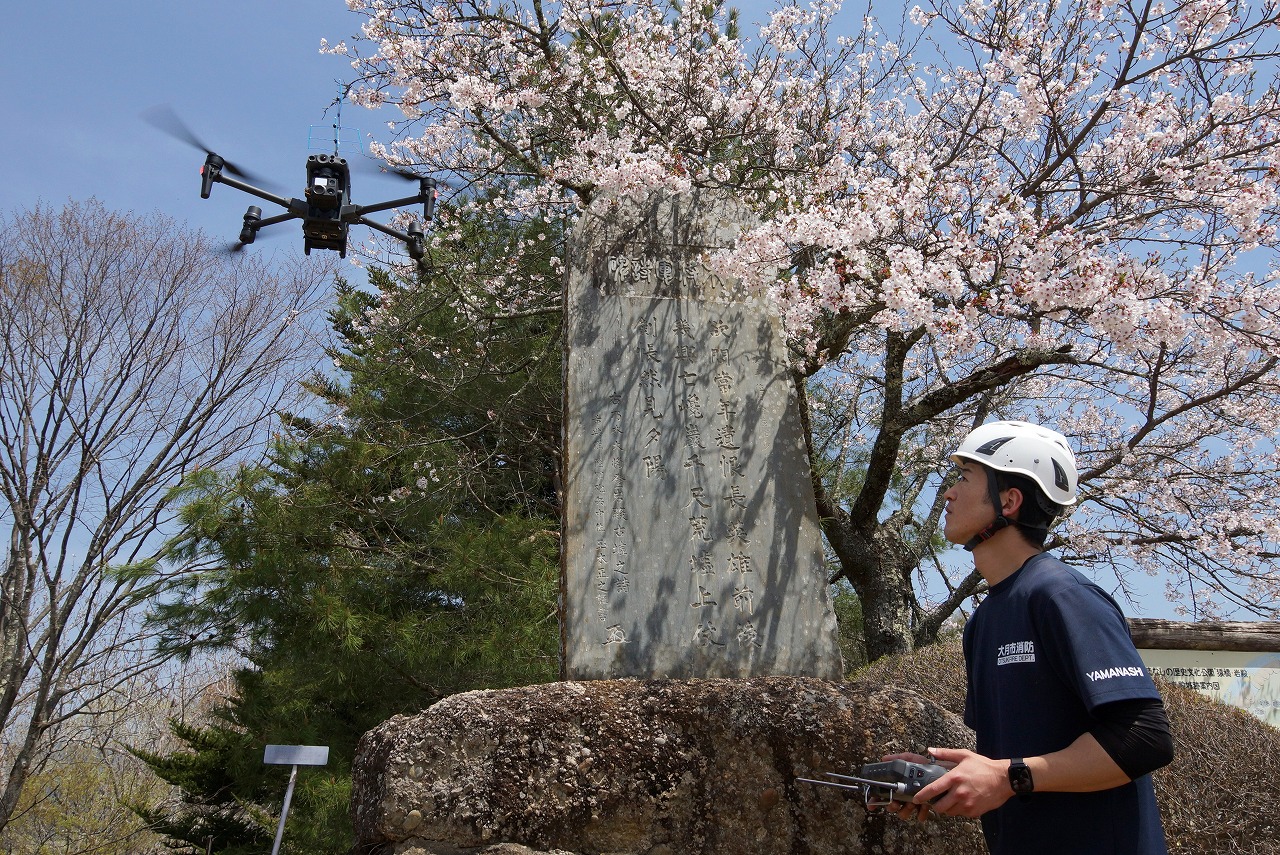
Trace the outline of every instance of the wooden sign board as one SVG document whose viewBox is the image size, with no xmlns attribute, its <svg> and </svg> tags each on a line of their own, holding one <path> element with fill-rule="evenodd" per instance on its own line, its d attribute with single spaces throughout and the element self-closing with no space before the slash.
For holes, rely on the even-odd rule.
<svg viewBox="0 0 1280 855">
<path fill-rule="evenodd" d="M 1280 728 L 1280 624 L 1251 622 L 1179 622 L 1134 619 L 1130 621 L 1131 631 L 1144 663 L 1152 674 L 1168 682 L 1189 688 L 1215 700 L 1247 711 L 1269 725 Z"/>
</svg>

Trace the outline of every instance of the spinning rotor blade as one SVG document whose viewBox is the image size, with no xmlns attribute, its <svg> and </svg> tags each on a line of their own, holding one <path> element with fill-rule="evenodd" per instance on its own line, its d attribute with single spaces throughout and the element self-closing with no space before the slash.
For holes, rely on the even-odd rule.
<svg viewBox="0 0 1280 855">
<path fill-rule="evenodd" d="M 417 174 L 403 168 L 384 163 L 378 163 L 377 168 L 380 173 L 398 177 L 407 181 L 417 181 L 422 177 Z"/>
<path fill-rule="evenodd" d="M 150 124 L 170 136 L 210 155 L 215 153 L 199 139 L 168 105 L 159 105 L 142 112 L 142 118 Z M 232 174 L 252 183 L 259 184 L 267 184 L 264 180 L 236 166 L 223 158 L 223 169 Z"/>
<path fill-rule="evenodd" d="M 367 158 L 360 162 L 366 164 L 367 168 L 381 174 L 399 178 L 406 181 L 419 181 L 423 178 L 429 176 L 413 172 L 403 167 L 395 166 L 382 161 Z M 452 189 L 453 185 L 446 181 L 436 178 L 436 185 L 439 190 Z"/>
<path fill-rule="evenodd" d="M 245 248 L 252 245 L 256 245 L 265 239 L 273 239 L 284 232 L 260 230 L 256 233 L 252 244 L 248 244 L 240 241 L 224 244 L 221 248 L 221 252 L 233 255 L 243 252 Z"/>
<path fill-rule="evenodd" d="M 379 163 L 376 167 L 380 173 L 396 177 L 406 181 L 412 181 L 416 182 L 428 176 L 416 173 L 403 168 L 383 163 Z M 452 185 L 445 181 L 435 178 L 436 187 L 441 190 L 451 189 Z"/>
</svg>

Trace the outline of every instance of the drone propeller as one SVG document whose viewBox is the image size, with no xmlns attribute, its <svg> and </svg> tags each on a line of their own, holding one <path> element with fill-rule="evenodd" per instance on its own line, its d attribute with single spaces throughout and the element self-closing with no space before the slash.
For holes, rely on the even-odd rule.
<svg viewBox="0 0 1280 855">
<path fill-rule="evenodd" d="M 419 182 L 426 176 L 409 170 L 405 168 L 392 165 L 382 161 L 367 159 L 355 163 L 362 164 L 365 171 L 375 171 L 380 174 L 398 178 L 407 181 Z M 454 184 L 434 177 L 435 186 L 441 191 L 453 189 Z"/>
<path fill-rule="evenodd" d="M 407 181 L 418 181 L 422 176 L 400 167 L 393 166 L 384 162 L 378 165 L 378 171 L 383 174 L 395 176 Z"/>
<path fill-rule="evenodd" d="M 252 240 L 248 241 L 240 240 L 233 243 L 224 244 L 221 248 L 223 252 L 234 255 L 242 252 L 246 247 L 259 242 L 265 239 L 272 239 L 284 233 L 279 231 L 272 231 L 268 232 L 260 229 L 254 229 L 252 232 Z M 246 235 L 242 230 L 242 238 Z"/>
<path fill-rule="evenodd" d="M 168 135 L 210 155 L 215 153 L 199 139 L 168 105 L 159 105 L 144 111 L 141 115 L 144 120 Z M 263 184 L 269 183 L 223 159 L 223 169 L 232 174 L 252 183 Z"/>
<path fill-rule="evenodd" d="M 228 243 L 223 245 L 223 252 L 233 253 L 242 252 L 250 243 L 257 243 L 261 237 L 272 238 L 277 237 L 280 232 L 270 232 L 264 236 L 260 236 L 262 215 L 262 209 L 256 205 L 251 205 L 249 210 L 244 213 L 244 226 L 241 230 L 241 239 L 235 243 Z"/>
</svg>

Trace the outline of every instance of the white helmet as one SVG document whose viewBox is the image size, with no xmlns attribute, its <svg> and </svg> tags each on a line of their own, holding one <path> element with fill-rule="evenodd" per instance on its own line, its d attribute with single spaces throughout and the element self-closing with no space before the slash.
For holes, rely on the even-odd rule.
<svg viewBox="0 0 1280 855">
<path fill-rule="evenodd" d="M 998 421 L 979 426 L 968 435 L 950 458 L 955 461 L 965 459 L 977 462 L 994 470 L 1028 477 L 1040 487 L 1046 498 L 1060 506 L 1071 506 L 1076 502 L 1078 471 L 1075 457 L 1065 437 L 1056 431 L 1023 421 Z"/>
</svg>

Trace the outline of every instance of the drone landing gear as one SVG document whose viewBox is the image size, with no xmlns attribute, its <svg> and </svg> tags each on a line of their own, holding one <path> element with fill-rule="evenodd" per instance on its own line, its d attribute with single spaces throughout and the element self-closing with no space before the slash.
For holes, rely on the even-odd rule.
<svg viewBox="0 0 1280 855">
<path fill-rule="evenodd" d="M 410 223 L 406 230 L 409 239 L 406 242 L 406 247 L 411 258 L 416 262 L 420 262 L 425 254 L 424 238 L 422 228 L 416 223 Z"/>
<path fill-rule="evenodd" d="M 243 218 L 243 224 L 239 239 L 240 244 L 247 245 L 254 243 L 261 218 L 262 211 L 260 207 L 254 206 L 249 206 Z"/>
</svg>

